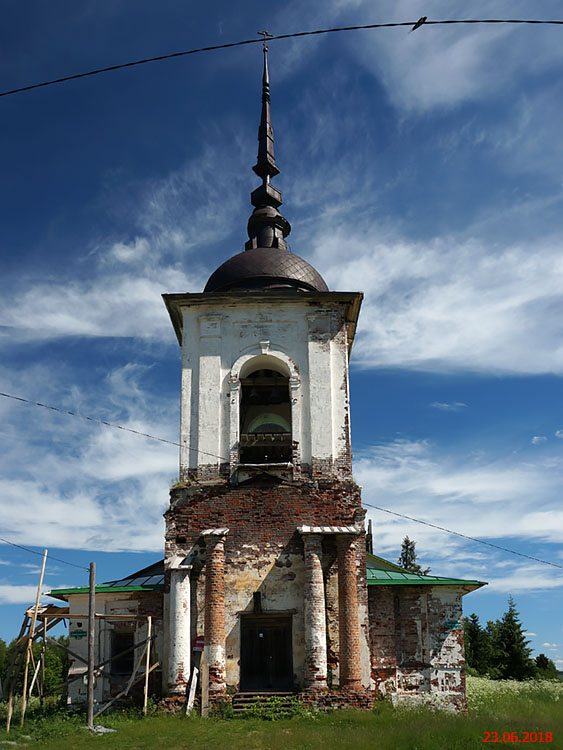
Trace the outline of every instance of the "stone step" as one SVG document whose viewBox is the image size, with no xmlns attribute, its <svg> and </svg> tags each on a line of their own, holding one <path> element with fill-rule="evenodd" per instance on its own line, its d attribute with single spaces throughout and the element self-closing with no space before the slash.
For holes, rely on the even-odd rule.
<svg viewBox="0 0 563 750">
<path fill-rule="evenodd" d="M 233 696 L 232 702 L 233 712 L 240 713 L 245 711 L 255 704 L 266 703 L 269 699 L 274 697 L 282 699 L 281 704 L 281 708 L 286 709 L 290 709 L 291 705 L 291 699 L 294 694 L 291 692 L 274 692 L 262 691 L 254 693 L 250 692 L 242 693 L 238 693 Z"/>
</svg>

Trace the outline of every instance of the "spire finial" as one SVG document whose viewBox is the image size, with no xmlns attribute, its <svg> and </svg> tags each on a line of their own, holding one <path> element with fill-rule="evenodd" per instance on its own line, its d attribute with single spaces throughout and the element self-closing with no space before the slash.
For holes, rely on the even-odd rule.
<svg viewBox="0 0 563 750">
<path fill-rule="evenodd" d="M 274 142 L 273 129 L 271 124 L 270 101 L 270 92 L 268 62 L 268 51 L 267 40 L 273 36 L 265 30 L 257 33 L 263 37 L 263 43 L 264 65 L 262 85 L 262 106 L 261 119 L 258 134 L 259 145 L 257 162 L 253 169 L 255 173 L 267 183 L 271 177 L 275 176 L 280 171 L 275 162 L 273 143 Z"/>
<path fill-rule="evenodd" d="M 248 222 L 249 241 L 245 245 L 246 249 L 259 248 L 271 248 L 288 249 L 284 238 L 290 233 L 290 224 L 277 210 L 282 203 L 282 193 L 270 184 L 270 179 L 281 172 L 275 162 L 273 145 L 274 141 L 273 129 L 271 123 L 270 100 L 270 87 L 268 65 L 268 39 L 274 36 L 265 30 L 257 33 L 263 37 L 264 66 L 262 84 L 262 107 L 258 138 L 259 144 L 257 162 L 252 170 L 262 179 L 262 183 L 251 195 L 251 201 L 255 209 Z"/>
</svg>

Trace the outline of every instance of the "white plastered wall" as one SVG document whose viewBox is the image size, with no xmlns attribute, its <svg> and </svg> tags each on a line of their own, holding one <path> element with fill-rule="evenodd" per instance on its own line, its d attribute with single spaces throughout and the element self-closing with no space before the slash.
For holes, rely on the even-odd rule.
<svg viewBox="0 0 563 750">
<path fill-rule="evenodd" d="M 223 300 L 216 310 L 208 304 L 196 304 L 183 307 L 183 322 L 180 467 L 182 476 L 192 473 L 211 478 L 218 475 L 221 468 L 233 463 L 238 439 L 239 421 L 240 379 L 246 365 L 255 357 L 260 367 L 269 367 L 289 375 L 293 437 L 298 443 L 298 460 L 309 466 L 318 458 L 326 467 L 349 449 L 348 357 L 343 306 L 336 302 L 333 307 L 319 307 L 298 299 L 279 302 L 274 309 L 261 302 L 238 300 L 229 305 Z"/>
</svg>

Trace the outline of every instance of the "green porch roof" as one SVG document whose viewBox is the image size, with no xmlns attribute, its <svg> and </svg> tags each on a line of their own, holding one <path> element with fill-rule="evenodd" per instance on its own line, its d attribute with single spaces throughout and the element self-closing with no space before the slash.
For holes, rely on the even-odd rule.
<svg viewBox="0 0 563 750">
<path fill-rule="evenodd" d="M 366 574 L 368 586 L 395 585 L 446 585 L 462 587 L 465 594 L 484 586 L 485 582 L 420 574 L 411 572 L 402 568 L 397 565 L 377 556 L 368 553 L 366 563 Z"/>
<path fill-rule="evenodd" d="M 366 574 L 368 586 L 395 585 L 446 585 L 462 587 L 464 594 L 486 585 L 484 582 L 419 574 L 410 572 L 387 560 L 368 553 L 366 563 Z M 164 561 L 160 561 L 125 578 L 98 584 L 95 589 L 97 594 L 163 590 L 164 586 Z M 85 587 L 52 590 L 49 595 L 53 597 L 65 600 L 68 595 L 88 594 L 90 588 Z"/>
<path fill-rule="evenodd" d="M 164 561 L 159 561 L 125 578 L 107 582 L 95 585 L 95 594 L 163 590 L 164 586 Z M 65 600 L 67 595 L 88 594 L 90 588 L 86 586 L 74 588 L 53 590 L 49 592 L 50 596 Z"/>
</svg>

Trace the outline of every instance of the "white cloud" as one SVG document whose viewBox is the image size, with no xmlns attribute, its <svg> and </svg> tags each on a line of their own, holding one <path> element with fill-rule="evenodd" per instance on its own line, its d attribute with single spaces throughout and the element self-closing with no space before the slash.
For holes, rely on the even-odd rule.
<svg viewBox="0 0 563 750">
<path fill-rule="evenodd" d="M 523 564 L 523 565 L 515 567 L 507 576 L 497 575 L 493 565 L 491 568 L 491 573 L 486 591 L 491 594 L 506 594 L 513 595 L 528 593 L 538 591 L 550 591 L 556 589 L 560 589 L 563 584 L 561 576 L 551 573 L 545 566 Z"/>
<path fill-rule="evenodd" d="M 37 592 L 37 586 L 29 585 L 0 584 L 0 604 L 18 604 L 31 605 L 35 603 Z M 40 598 L 42 602 L 45 596 L 43 593 Z"/>
<path fill-rule="evenodd" d="M 537 634 L 533 632 L 528 631 L 524 631 L 524 635 L 530 637 L 537 636 Z"/>
<path fill-rule="evenodd" d="M 560 439 L 563 439 L 563 430 L 558 430 L 554 433 L 556 435 L 554 436 Z"/>
<path fill-rule="evenodd" d="M 467 408 L 467 404 L 460 402 L 432 402 L 430 405 L 431 407 L 442 411 L 451 412 L 456 412 L 460 411 L 465 408 Z"/>
<path fill-rule="evenodd" d="M 201 291 L 211 270 L 205 266 L 206 250 L 210 243 L 221 243 L 231 232 L 246 194 L 241 164 L 240 139 L 236 137 L 228 142 L 219 139 L 220 147 L 205 147 L 201 154 L 162 178 L 131 187 L 131 196 L 126 185 L 122 187 L 125 196 L 115 192 L 106 197 L 109 212 L 125 214 L 122 224 L 135 234 L 132 240 L 110 237 L 95 240 L 86 239 L 72 263 L 65 266 L 64 278 L 54 274 L 40 279 L 20 273 L 14 279 L 4 275 L 4 290 L 0 300 L 0 328 L 4 339 L 15 343 L 72 336 L 91 337 L 124 337 L 173 342 L 170 322 L 161 297 L 162 292 Z M 220 181 L 227 181 L 231 188 L 218 200 Z M 233 134 L 239 130 L 238 123 L 230 123 Z M 241 222 L 240 251 L 244 240 Z M 216 164 L 221 163 L 221 176 L 217 174 Z M 189 258 L 189 274 L 184 270 Z M 36 301 L 41 300 L 40 313 Z M 197 247 L 197 255 L 192 252 Z"/>
<path fill-rule="evenodd" d="M 547 441 L 547 437 L 545 436 L 536 436 L 532 437 L 531 442 L 534 445 L 538 445 L 543 443 Z"/>
<path fill-rule="evenodd" d="M 365 68 L 383 81 L 390 97 L 396 105 L 406 110 L 427 110 L 434 107 L 450 107 L 467 101 L 481 101 L 513 89 L 525 77 L 548 69 L 560 63 L 563 55 L 554 27 L 524 27 L 513 25 L 459 25 L 452 26 L 424 26 L 411 35 L 404 29 L 374 31 L 347 36 L 344 41 Z M 397 0 L 376 16 L 377 21 L 414 21 L 429 9 L 416 0 Z M 432 5 L 430 18 L 467 18 L 467 3 L 435 0 Z M 524 2 L 499 2 L 495 2 L 495 15 L 513 17 L 519 13 L 529 17 L 531 4 Z M 361 8 L 367 18 L 373 17 L 373 4 L 369 2 L 348 4 L 340 0 L 331 6 L 339 11 Z M 490 17 L 490 2 L 475 0 L 471 5 L 471 17 Z M 559 10 L 552 2 L 553 11 Z"/>
<path fill-rule="evenodd" d="M 117 242 L 113 244 L 108 252 L 108 256 L 112 257 L 121 262 L 129 262 L 142 259 L 149 252 L 149 243 L 146 237 L 136 237 L 132 243 Z"/>
<path fill-rule="evenodd" d="M 376 554 L 397 558 L 401 539 L 406 535 L 416 539 L 421 565 L 431 565 L 433 573 L 489 581 L 487 591 L 513 593 L 562 587 L 563 580 L 556 570 L 533 561 L 520 562 L 510 555 L 411 521 L 369 508 L 374 505 L 466 535 L 549 560 L 556 553 L 536 548 L 539 542 L 558 545 L 563 532 L 563 513 L 560 509 L 559 492 L 563 470 L 561 464 L 546 472 L 545 462 L 517 462 L 513 459 L 495 460 L 470 456 L 449 457 L 434 451 L 428 442 L 399 440 L 392 443 L 376 446 L 355 460 L 355 478 L 363 488 L 363 501 L 376 530 Z"/>
<path fill-rule="evenodd" d="M 12 328 L 20 343 L 22 337 L 26 340 L 55 338 L 68 336 L 121 337 L 126 336 L 151 339 L 170 338 L 170 323 L 160 295 L 163 289 L 169 289 L 187 291 L 192 284 L 182 271 L 172 268 L 162 268 L 151 278 L 140 275 L 136 277 L 125 271 L 120 274 L 102 275 L 92 279 L 59 283 L 53 280 L 33 285 L 26 285 L 26 291 L 17 290 L 11 295 L 4 295 L 0 310 L 0 325 Z M 39 319 L 31 319 L 27 313 L 37 298 L 41 299 L 41 314 Z"/>
<path fill-rule="evenodd" d="M 9 402 L 3 416 L 21 441 L 4 440 L 0 458 L 0 516 L 3 520 L 3 536 L 17 543 L 39 546 L 108 550 L 161 550 L 164 526 L 162 515 L 167 506 L 170 481 L 177 475 L 178 450 L 175 446 L 52 412 Z M 103 381 L 75 386 L 70 392 L 62 388 L 56 369 L 35 367 L 35 375 L 50 388 L 66 393 L 64 406 L 74 411 L 107 417 L 127 427 L 174 440 L 178 418 L 176 393 L 171 398 L 149 390 L 151 367 L 143 364 L 129 363 L 110 371 Z M 37 386 L 30 381 L 25 383 L 32 393 Z"/>
<path fill-rule="evenodd" d="M 356 217 L 355 227 L 342 221 L 326 225 L 326 231 L 311 238 L 317 249 L 314 264 L 322 270 L 331 288 L 364 291 L 365 296 L 355 351 L 356 361 L 370 367 L 395 367 L 446 372 L 460 369 L 501 373 L 563 373 L 563 260 L 560 253 L 561 238 L 538 238 L 532 253 L 528 246 L 519 244 L 492 247 L 482 240 L 441 237 L 429 242 L 408 241 L 384 228 L 379 229 L 366 218 Z M 374 241 L 366 242 L 366 237 L 376 237 Z"/>
</svg>

